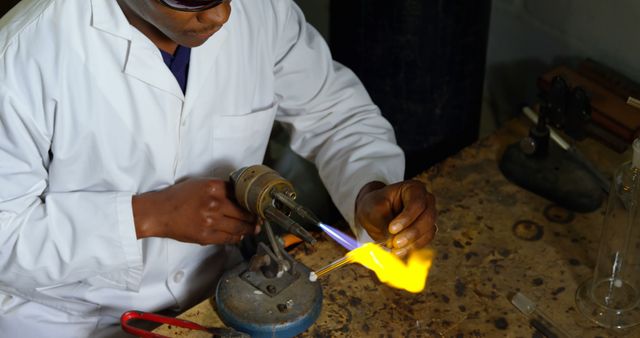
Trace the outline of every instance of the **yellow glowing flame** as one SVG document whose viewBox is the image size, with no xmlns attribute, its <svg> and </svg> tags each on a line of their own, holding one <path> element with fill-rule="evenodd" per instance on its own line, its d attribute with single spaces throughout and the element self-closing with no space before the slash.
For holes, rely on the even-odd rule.
<svg viewBox="0 0 640 338">
<path fill-rule="evenodd" d="M 410 253 L 407 264 L 394 254 L 382 248 L 379 244 L 367 243 L 360 247 L 347 253 L 347 256 L 351 261 L 356 262 L 374 271 L 381 282 L 398 289 L 402 289 L 414 293 L 420 293 L 424 288 L 426 283 L 428 272 L 432 264 L 434 256 L 433 250 L 427 249 L 414 250 Z"/>
</svg>

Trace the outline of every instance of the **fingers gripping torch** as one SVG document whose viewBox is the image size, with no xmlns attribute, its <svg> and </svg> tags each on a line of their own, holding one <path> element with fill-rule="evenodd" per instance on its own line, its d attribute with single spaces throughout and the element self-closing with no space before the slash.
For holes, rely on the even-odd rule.
<svg viewBox="0 0 640 338">
<path fill-rule="evenodd" d="M 320 223 L 317 217 L 310 211 L 295 202 L 296 194 L 292 184 L 269 167 L 262 165 L 256 165 L 239 169 L 231 174 L 230 179 L 234 187 L 236 199 L 240 205 L 260 218 L 269 241 L 270 246 L 259 242 L 257 252 L 248 263 L 244 262 L 224 274 L 221 278 L 216 290 L 216 310 L 225 323 L 239 331 L 247 333 L 254 337 L 292 337 L 304 331 L 315 322 L 320 313 L 322 298 L 322 291 L 319 283 L 310 282 L 307 278 L 310 272 L 307 267 L 293 259 L 284 249 L 282 244 L 273 234 L 272 223 L 314 245 L 316 240 L 290 216 L 294 213 L 303 220 L 315 224 Z"/>
</svg>

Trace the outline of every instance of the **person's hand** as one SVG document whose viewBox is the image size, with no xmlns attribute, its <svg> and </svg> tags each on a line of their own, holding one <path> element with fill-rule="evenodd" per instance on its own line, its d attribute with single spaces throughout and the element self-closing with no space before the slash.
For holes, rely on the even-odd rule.
<svg viewBox="0 0 640 338">
<path fill-rule="evenodd" d="M 135 226 L 138 238 L 153 237 L 161 237 L 172 238 L 179 241 L 204 245 L 211 244 L 226 244 L 239 242 L 244 235 L 253 234 L 259 231 L 255 217 L 234 202 L 232 190 L 230 184 L 222 180 L 210 179 L 190 179 L 158 191 L 150 192 L 139 195 L 133 197 L 132 202 Z"/>
<path fill-rule="evenodd" d="M 356 203 L 356 223 L 363 227 L 376 242 L 386 241 L 393 249 L 393 253 L 399 256 L 405 256 L 410 249 L 421 248 L 427 245 L 434 238 L 436 231 L 436 218 L 435 197 L 428 192 L 424 184 L 416 180 L 409 180 L 389 185 L 379 182 L 372 182 L 364 186 L 359 193 Z"/>
</svg>

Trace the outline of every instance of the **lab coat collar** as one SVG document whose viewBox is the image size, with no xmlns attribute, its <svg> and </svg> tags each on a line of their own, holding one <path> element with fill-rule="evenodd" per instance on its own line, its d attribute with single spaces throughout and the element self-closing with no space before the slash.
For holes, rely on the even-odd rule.
<svg viewBox="0 0 640 338">
<path fill-rule="evenodd" d="M 130 25 L 124 14 L 115 0 L 92 0 L 92 27 L 130 41 L 130 50 L 126 57 L 126 61 L 123 67 L 125 73 L 138 79 L 150 85 L 167 92 L 184 101 L 185 96 L 170 70 L 163 63 L 162 57 L 157 47 L 143 34 Z M 191 106 L 203 88 L 207 88 L 207 82 L 215 62 L 214 62 L 227 38 L 228 32 L 225 25 L 201 46 L 193 49 L 191 54 L 190 67 L 187 85 L 186 104 L 185 110 L 189 111 Z"/>
<path fill-rule="evenodd" d="M 131 26 L 132 38 L 130 48 L 124 70 L 127 75 L 134 77 L 147 84 L 169 93 L 179 99 L 184 101 L 184 95 L 176 79 L 164 62 L 160 51 L 156 45 L 142 33 Z"/>
<path fill-rule="evenodd" d="M 91 0 L 92 15 L 91 22 L 92 27 L 113 35 L 123 38 L 127 40 L 131 40 L 131 28 L 124 14 L 115 0 Z"/>
<path fill-rule="evenodd" d="M 125 15 L 115 0 L 91 0 L 92 10 L 92 26 L 106 33 L 125 39 L 129 41 L 129 49 L 125 58 L 125 62 L 123 66 L 124 73 L 137 79 L 149 85 L 171 94 L 181 100 L 184 100 L 184 95 L 179 85 L 170 70 L 164 64 L 162 57 L 158 49 L 152 41 L 134 27 L 130 25 Z"/>
<path fill-rule="evenodd" d="M 210 38 L 201 46 L 192 49 L 187 82 L 186 97 L 169 68 L 165 65 L 159 50 L 145 35 L 138 31 L 133 29 L 131 48 L 125 68 L 125 73 L 138 79 L 150 85 L 165 91 L 184 101 L 183 111 L 188 113 L 202 90 L 206 90 L 216 58 L 220 51 L 229 32 L 223 27 Z"/>
<path fill-rule="evenodd" d="M 201 46 L 192 49 L 189 73 L 187 84 L 185 110 L 187 112 L 191 111 L 191 107 L 195 104 L 197 98 L 202 92 L 207 93 L 208 89 L 211 96 L 211 78 L 214 66 L 218 55 L 222 49 L 228 35 L 228 29 L 225 25 L 210 38 Z"/>
</svg>

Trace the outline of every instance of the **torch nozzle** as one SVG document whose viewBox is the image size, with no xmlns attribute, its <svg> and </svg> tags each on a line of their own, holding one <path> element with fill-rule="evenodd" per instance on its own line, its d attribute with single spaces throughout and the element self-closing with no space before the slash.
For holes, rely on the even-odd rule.
<svg viewBox="0 0 640 338">
<path fill-rule="evenodd" d="M 311 211 L 303 206 L 297 203 L 291 198 L 282 192 L 278 192 L 274 191 L 271 196 L 281 203 L 293 212 L 294 212 L 307 221 L 315 225 L 319 225 L 321 222 L 317 216 Z"/>
<path fill-rule="evenodd" d="M 313 236 L 300 225 L 287 216 L 283 213 L 277 209 L 273 207 L 267 207 L 264 211 L 266 217 L 272 221 L 280 226 L 287 231 L 301 238 L 307 242 L 311 244 L 315 244 L 316 240 Z"/>
</svg>

